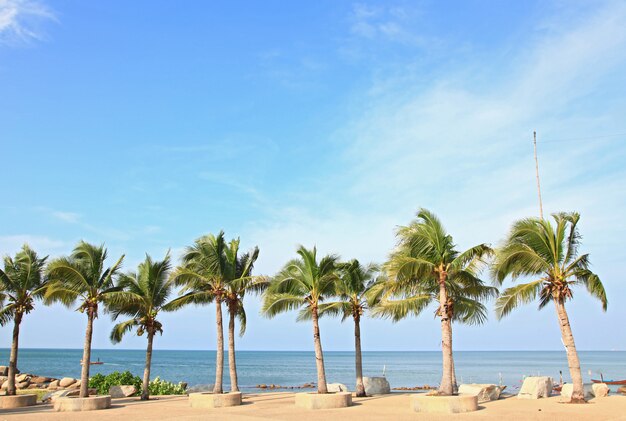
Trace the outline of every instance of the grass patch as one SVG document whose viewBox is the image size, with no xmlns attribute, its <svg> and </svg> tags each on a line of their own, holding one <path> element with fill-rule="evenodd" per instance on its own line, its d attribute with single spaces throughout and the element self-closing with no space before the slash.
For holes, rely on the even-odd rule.
<svg viewBox="0 0 626 421">
<path fill-rule="evenodd" d="M 37 396 L 37 401 L 41 403 L 43 396 L 47 394 L 51 390 L 43 389 L 20 389 L 16 391 L 18 395 L 31 394 L 36 394 Z"/>
</svg>

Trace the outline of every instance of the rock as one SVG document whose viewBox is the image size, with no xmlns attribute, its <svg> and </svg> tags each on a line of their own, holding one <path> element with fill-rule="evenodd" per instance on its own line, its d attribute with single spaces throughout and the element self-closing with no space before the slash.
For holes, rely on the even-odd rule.
<svg viewBox="0 0 626 421">
<path fill-rule="evenodd" d="M 8 377 L 6 376 L 0 376 L 0 385 L 7 381 L 8 379 Z"/>
<path fill-rule="evenodd" d="M 498 400 L 502 391 L 500 387 L 494 384 L 460 384 L 458 391 L 459 394 L 467 394 L 477 396 L 478 401 L 479 403 L 491 401 Z"/>
<path fill-rule="evenodd" d="M 57 391 L 49 392 L 42 397 L 42 402 L 53 402 L 57 399 L 63 397 L 79 396 L 79 391 L 77 390 L 59 390 Z M 90 389 L 90 395 L 92 390 L 93 390 L 95 395 L 95 389 Z"/>
<path fill-rule="evenodd" d="M 66 378 L 62 378 L 59 382 L 59 386 L 62 387 L 67 387 L 77 382 L 77 380 L 73 378 L 65 377 Z"/>
<path fill-rule="evenodd" d="M 343 384 L 339 383 L 329 383 L 328 385 L 327 383 L 327 388 L 328 392 L 332 393 L 343 392 L 349 392 L 349 390 L 347 386 Z"/>
<path fill-rule="evenodd" d="M 0 376 L 8 376 L 8 371 L 9 367 L 7 366 L 0 366 Z"/>
<path fill-rule="evenodd" d="M 132 385 L 121 385 L 119 386 L 111 386 L 109 389 L 109 394 L 113 399 L 118 398 L 123 398 L 133 396 L 137 391 L 136 387 Z"/>
<path fill-rule="evenodd" d="M 30 382 L 31 376 L 28 374 L 19 374 L 21 375 L 17 375 L 16 378 L 15 377 L 17 383 L 23 382 L 29 380 Z"/>
<path fill-rule="evenodd" d="M 7 389 L 8 387 L 8 380 L 5 380 L 2 384 L 2 386 L 0 388 L 3 389 Z"/>
<path fill-rule="evenodd" d="M 81 382 L 82 381 L 78 380 L 67 388 L 72 389 L 77 389 L 81 387 Z"/>
<path fill-rule="evenodd" d="M 54 379 L 47 377 L 37 376 L 35 376 L 30 379 L 31 381 L 31 383 L 36 383 L 40 384 L 45 383 L 49 383 Z"/>
<path fill-rule="evenodd" d="M 16 388 L 19 389 L 27 389 L 30 384 L 29 380 L 21 382 L 16 382 Z"/>
<path fill-rule="evenodd" d="M 626 386 L 622 386 L 617 389 L 617 393 L 620 393 L 626 395 Z"/>
<path fill-rule="evenodd" d="M 537 399 L 550 396 L 553 388 L 552 381 L 551 377 L 543 376 L 538 377 L 527 377 L 525 378 L 519 393 L 517 396 L 520 399 Z"/>
<path fill-rule="evenodd" d="M 610 389 L 605 383 L 594 383 L 592 386 L 592 391 L 594 395 L 595 398 L 600 398 L 605 397 L 609 395 Z"/>
<path fill-rule="evenodd" d="M 60 387 L 60 380 L 53 380 L 48 386 L 48 388 L 56 388 Z"/>
<path fill-rule="evenodd" d="M 389 383 L 385 377 L 363 377 L 364 386 L 366 395 L 371 395 L 390 394 L 390 387 Z"/>
<path fill-rule="evenodd" d="M 573 391 L 573 384 L 571 383 L 565 383 L 567 384 L 563 384 L 561 391 L 561 395 L 563 398 L 570 399 L 572 395 Z M 584 399 L 590 399 L 594 397 L 592 384 L 585 384 L 583 385 L 584 393 Z"/>
</svg>

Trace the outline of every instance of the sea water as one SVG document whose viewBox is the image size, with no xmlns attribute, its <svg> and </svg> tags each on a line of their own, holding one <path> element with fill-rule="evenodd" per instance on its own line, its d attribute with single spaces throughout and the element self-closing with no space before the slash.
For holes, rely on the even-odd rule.
<svg viewBox="0 0 626 421">
<path fill-rule="evenodd" d="M 458 351 L 454 354 L 458 383 L 503 383 L 513 392 L 518 389 L 524 377 L 534 375 L 552 376 L 558 383 L 561 370 L 565 382 L 570 381 L 566 356 L 563 351 Z M 314 352 L 297 351 L 238 351 L 236 355 L 240 388 L 245 391 L 258 390 L 254 387 L 260 384 L 290 386 L 296 386 L 317 380 Z M 363 352 L 363 372 L 365 376 L 386 376 L 392 387 L 427 385 L 438 385 L 441 375 L 441 353 L 433 351 L 416 351 L 412 352 Z M 189 386 L 214 383 L 215 365 L 215 351 L 154 350 L 152 359 L 151 378 L 157 377 L 174 382 L 186 382 Z M 18 366 L 21 371 L 49 377 L 80 377 L 82 349 L 20 349 Z M 583 377 L 586 383 L 603 373 L 605 379 L 626 379 L 626 351 L 579 351 Z M 92 361 L 101 360 L 103 365 L 91 365 L 90 374 L 128 370 L 141 377 L 145 362 L 145 350 L 96 350 L 92 350 Z M 324 355 L 327 381 L 343 383 L 353 389 L 355 382 L 354 352 L 326 351 Z M 0 349 L 0 364 L 8 365 L 9 349 Z M 227 390 L 229 382 L 227 353 L 225 353 L 224 385 Z"/>
</svg>

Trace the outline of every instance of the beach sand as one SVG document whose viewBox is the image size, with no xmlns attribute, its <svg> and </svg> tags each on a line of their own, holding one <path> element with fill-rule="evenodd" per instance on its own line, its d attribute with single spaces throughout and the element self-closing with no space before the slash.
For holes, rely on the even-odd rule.
<svg viewBox="0 0 626 421">
<path fill-rule="evenodd" d="M 78 413 L 57 413 L 52 411 L 51 405 L 40 405 L 34 408 L 25 408 L 14 410 L 0 410 L 0 420 L 111 420 L 116 419 L 139 420 L 233 420 L 237 421 L 268 420 L 339 420 L 343 421 L 388 420 L 504 420 L 508 421 L 523 420 L 560 420 L 567 421 L 590 420 L 626 420 L 626 396 L 611 396 L 604 398 L 591 400 L 589 404 L 583 405 L 563 404 L 559 396 L 536 400 L 520 400 L 515 397 L 506 396 L 501 400 L 480 404 L 478 411 L 464 414 L 446 415 L 417 414 L 410 410 L 411 393 L 393 393 L 389 395 L 364 398 L 354 398 L 354 407 L 329 410 L 304 410 L 294 407 L 294 393 L 278 392 L 244 395 L 244 404 L 238 407 L 215 409 L 196 409 L 189 407 L 187 396 L 161 397 L 151 402 L 142 402 L 135 398 L 117 399 L 113 401 L 113 407 L 107 410 Z"/>
</svg>

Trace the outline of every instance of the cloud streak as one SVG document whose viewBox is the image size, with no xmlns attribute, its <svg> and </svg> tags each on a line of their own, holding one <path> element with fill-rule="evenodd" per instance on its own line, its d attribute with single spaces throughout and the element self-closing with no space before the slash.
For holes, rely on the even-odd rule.
<svg viewBox="0 0 626 421">
<path fill-rule="evenodd" d="M 32 40 L 42 40 L 42 34 L 40 30 L 41 21 L 56 20 L 56 18 L 52 11 L 42 2 L 31 0 L 0 0 L 0 44 L 12 44 L 22 42 L 28 42 Z"/>
</svg>

